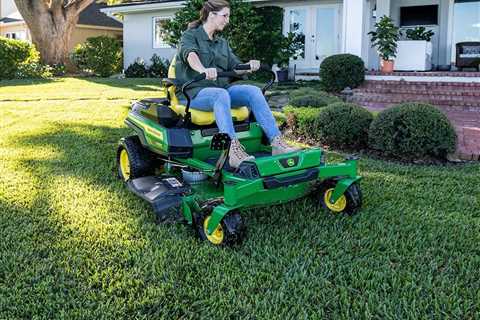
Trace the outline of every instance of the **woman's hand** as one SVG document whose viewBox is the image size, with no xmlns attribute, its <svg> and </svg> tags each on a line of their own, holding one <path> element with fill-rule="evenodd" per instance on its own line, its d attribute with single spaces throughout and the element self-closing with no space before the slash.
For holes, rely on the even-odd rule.
<svg viewBox="0 0 480 320">
<path fill-rule="evenodd" d="M 202 72 L 206 74 L 206 79 L 209 80 L 216 80 L 217 78 L 217 69 L 215 68 L 207 68 Z"/>
<path fill-rule="evenodd" d="M 260 61 L 258 60 L 250 60 L 249 62 L 250 68 L 250 72 L 254 72 L 258 70 L 260 67 Z"/>
</svg>

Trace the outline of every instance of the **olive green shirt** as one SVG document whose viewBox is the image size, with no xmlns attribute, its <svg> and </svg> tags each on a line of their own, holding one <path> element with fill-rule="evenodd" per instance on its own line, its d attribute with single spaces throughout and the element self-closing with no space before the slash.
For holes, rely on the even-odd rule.
<svg viewBox="0 0 480 320">
<path fill-rule="evenodd" d="M 218 72 L 233 70 L 235 66 L 241 63 L 237 56 L 233 53 L 227 41 L 223 38 L 215 35 L 212 41 L 209 37 L 201 24 L 200 26 L 194 29 L 189 29 L 183 33 L 180 41 L 176 58 L 175 71 L 175 78 L 183 83 L 192 79 L 200 73 L 191 68 L 187 62 L 187 58 L 190 52 L 196 52 L 201 62 L 205 68 L 216 68 Z M 191 98 L 195 97 L 202 88 L 211 87 L 227 88 L 230 84 L 229 78 L 217 78 L 217 80 L 203 80 L 195 83 L 190 86 L 187 92 Z"/>
</svg>

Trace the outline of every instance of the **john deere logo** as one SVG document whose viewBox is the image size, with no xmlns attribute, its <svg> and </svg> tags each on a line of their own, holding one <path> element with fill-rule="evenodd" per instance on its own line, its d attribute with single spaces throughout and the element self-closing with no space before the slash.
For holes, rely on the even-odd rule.
<svg viewBox="0 0 480 320">
<path fill-rule="evenodd" d="M 293 166 L 295 165 L 295 160 L 293 158 L 289 158 L 287 161 L 288 166 L 292 167 Z"/>
</svg>

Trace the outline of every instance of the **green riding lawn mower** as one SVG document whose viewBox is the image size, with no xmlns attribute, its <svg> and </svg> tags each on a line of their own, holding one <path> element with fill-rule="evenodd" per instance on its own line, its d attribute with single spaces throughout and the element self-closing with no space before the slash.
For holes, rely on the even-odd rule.
<svg viewBox="0 0 480 320">
<path fill-rule="evenodd" d="M 229 168 L 228 159 L 230 140 L 228 134 L 220 133 L 216 125 L 213 112 L 208 112 L 190 109 L 190 99 L 187 90 L 192 83 L 205 79 L 205 74 L 201 74 L 194 79 L 185 83 L 176 83 L 173 65 L 169 68 L 169 79 L 163 79 L 163 95 L 158 98 L 142 100 L 134 103 L 125 121 L 126 125 L 135 131 L 133 135 L 121 139 L 117 151 L 118 174 L 130 190 L 151 204 L 158 221 L 182 221 L 192 226 L 201 238 L 215 245 L 233 245 L 242 241 L 245 236 L 245 224 L 240 214 L 241 209 L 284 203 L 309 195 L 313 196 L 320 205 L 334 213 L 355 214 L 361 206 L 362 198 L 359 182 L 361 178 L 357 173 L 357 158 L 349 157 L 342 163 L 326 164 L 324 151 L 320 148 L 310 148 L 274 156 L 264 133 L 247 107 L 232 109 L 232 115 L 237 136 L 248 153 L 255 156 L 255 160 L 242 162 L 238 168 Z M 175 94 L 179 87 L 186 98 L 186 103 L 181 103 Z M 219 77 L 239 77 L 234 71 L 217 73 Z M 263 93 L 273 84 L 274 74 L 272 78 L 263 89 Z M 236 70 L 248 70 L 250 65 L 239 65 Z"/>
</svg>

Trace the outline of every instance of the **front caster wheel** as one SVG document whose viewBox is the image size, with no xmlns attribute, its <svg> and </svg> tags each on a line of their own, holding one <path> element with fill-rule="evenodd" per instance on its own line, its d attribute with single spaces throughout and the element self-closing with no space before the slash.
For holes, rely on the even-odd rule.
<svg viewBox="0 0 480 320">
<path fill-rule="evenodd" d="M 350 215 L 357 213 L 360 208 L 362 204 L 362 195 L 361 190 L 358 184 L 354 183 L 348 187 L 348 188 L 345 192 L 335 203 L 331 203 L 331 198 L 333 194 L 336 185 L 332 182 L 323 184 L 320 188 L 319 197 L 320 204 L 326 209 L 335 214 L 342 213 Z"/>
<path fill-rule="evenodd" d="M 245 225 L 238 211 L 235 210 L 228 213 L 214 231 L 209 236 L 208 231 L 208 224 L 212 216 L 213 207 L 207 206 L 202 211 L 195 220 L 197 232 L 201 240 L 205 240 L 214 245 L 223 246 L 233 246 L 241 243 L 245 237 Z"/>
</svg>

